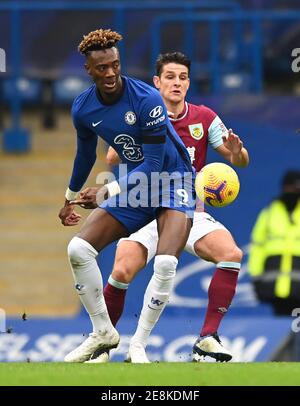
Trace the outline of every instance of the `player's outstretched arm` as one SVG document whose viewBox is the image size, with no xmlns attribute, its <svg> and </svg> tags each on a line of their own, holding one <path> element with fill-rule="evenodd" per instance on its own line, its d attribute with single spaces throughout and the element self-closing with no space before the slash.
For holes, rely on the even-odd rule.
<svg viewBox="0 0 300 406">
<path fill-rule="evenodd" d="M 249 163 L 249 156 L 247 150 L 243 147 L 243 143 L 239 137 L 239 136 L 233 133 L 232 129 L 228 129 L 228 135 L 222 136 L 223 141 L 223 145 L 216 148 L 217 152 L 219 153 L 232 164 L 239 167 L 246 167 Z"/>
<path fill-rule="evenodd" d="M 77 131 L 77 152 L 74 161 L 73 169 L 69 185 L 66 191 L 64 207 L 59 211 L 59 217 L 64 226 L 73 226 L 78 224 L 81 218 L 81 216 L 74 211 L 74 204 L 71 204 L 72 201 L 76 200 L 78 192 L 82 187 L 87 179 L 96 160 L 96 152 L 98 136 L 93 133 L 75 121 L 73 116 L 75 126 Z"/>
</svg>

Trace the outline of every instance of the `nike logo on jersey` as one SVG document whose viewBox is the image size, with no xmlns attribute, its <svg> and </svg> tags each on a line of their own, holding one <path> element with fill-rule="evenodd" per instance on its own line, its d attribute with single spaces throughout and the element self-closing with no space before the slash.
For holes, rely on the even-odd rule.
<svg viewBox="0 0 300 406">
<path fill-rule="evenodd" d="M 92 122 L 92 126 L 95 127 L 99 125 L 103 120 L 101 120 L 97 122 L 96 123 Z"/>
</svg>

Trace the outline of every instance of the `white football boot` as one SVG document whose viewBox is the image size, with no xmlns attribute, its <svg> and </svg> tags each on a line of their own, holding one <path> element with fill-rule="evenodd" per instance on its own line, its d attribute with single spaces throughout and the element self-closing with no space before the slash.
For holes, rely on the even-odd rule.
<svg viewBox="0 0 300 406">
<path fill-rule="evenodd" d="M 67 362 L 84 362 L 90 359 L 93 354 L 98 350 L 102 350 L 115 348 L 118 346 L 120 339 L 119 333 L 114 329 L 109 332 L 106 331 L 102 333 L 98 332 L 92 332 L 89 336 L 81 345 L 65 356 L 64 361 Z"/>
<path fill-rule="evenodd" d="M 194 352 L 192 354 L 192 361 L 195 362 L 206 362 L 205 357 L 205 356 L 197 354 L 199 353 Z"/>
<path fill-rule="evenodd" d="M 203 357 L 208 356 L 213 358 L 217 361 L 223 362 L 227 362 L 232 359 L 232 355 L 229 350 L 223 347 L 220 339 L 216 333 L 212 335 L 198 338 L 193 347 L 193 360 L 197 362 L 203 361 L 203 358 L 196 357 L 196 355 Z"/>
<path fill-rule="evenodd" d="M 133 343 L 135 344 L 130 344 L 128 351 L 127 357 L 125 361 L 125 362 L 134 363 L 150 363 L 150 362 L 146 354 L 145 349 L 142 345 L 138 343 Z"/>
<path fill-rule="evenodd" d="M 98 350 L 97 352 L 96 350 L 88 361 L 85 361 L 85 363 L 108 363 L 110 360 L 109 354 L 109 350 Z"/>
</svg>

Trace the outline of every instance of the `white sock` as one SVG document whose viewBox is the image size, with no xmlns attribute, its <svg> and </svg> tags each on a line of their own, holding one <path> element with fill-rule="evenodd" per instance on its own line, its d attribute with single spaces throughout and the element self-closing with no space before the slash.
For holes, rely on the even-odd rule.
<svg viewBox="0 0 300 406">
<path fill-rule="evenodd" d="M 156 255 L 154 263 L 154 272 L 146 290 L 144 297 L 144 301 L 142 311 L 139 320 L 137 329 L 131 340 L 131 346 L 138 343 L 146 347 L 148 338 L 152 330 L 156 324 L 169 299 L 170 294 L 172 290 L 176 273 L 176 269 L 178 262 L 177 258 L 175 256 L 165 255 Z"/>
<path fill-rule="evenodd" d="M 100 270 L 95 259 L 98 253 L 88 242 L 78 237 L 74 237 L 70 242 L 68 246 L 68 252 L 70 264 L 72 269 L 75 282 L 75 287 L 82 303 L 89 314 L 93 327 L 93 332 L 102 332 L 109 331 L 113 329 L 107 310 L 103 294 L 103 283 Z"/>
</svg>

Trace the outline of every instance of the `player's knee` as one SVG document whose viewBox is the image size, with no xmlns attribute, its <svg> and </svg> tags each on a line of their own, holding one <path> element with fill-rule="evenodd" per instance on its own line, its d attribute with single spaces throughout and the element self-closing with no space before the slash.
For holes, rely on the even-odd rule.
<svg viewBox="0 0 300 406">
<path fill-rule="evenodd" d="M 124 260 L 120 260 L 115 263 L 112 274 L 113 279 L 123 283 L 130 283 L 136 274 L 140 269 L 135 267 L 131 266 Z"/>
<path fill-rule="evenodd" d="M 238 246 L 234 246 L 231 251 L 229 260 L 234 262 L 241 263 L 243 256 L 243 252 Z"/>
<path fill-rule="evenodd" d="M 158 255 L 155 257 L 154 266 L 154 272 L 156 276 L 162 279 L 167 279 L 174 278 L 176 274 L 176 270 L 178 262 L 177 258 L 175 256 L 169 255 Z"/>
<path fill-rule="evenodd" d="M 70 242 L 68 246 L 68 256 L 71 264 L 74 265 L 82 264 L 87 262 L 96 257 L 98 253 L 97 252 L 88 242 L 78 237 L 74 237 Z"/>
<path fill-rule="evenodd" d="M 241 263 L 243 257 L 243 253 L 241 249 L 235 245 L 233 245 L 229 248 L 224 252 L 223 252 L 217 260 L 217 262 L 222 261 L 232 262 Z"/>
<path fill-rule="evenodd" d="M 240 250 L 240 248 L 236 246 L 235 248 L 236 250 L 236 254 L 235 254 L 237 257 L 237 262 L 240 262 L 241 264 L 243 257 L 243 252 L 241 248 Z"/>
</svg>

